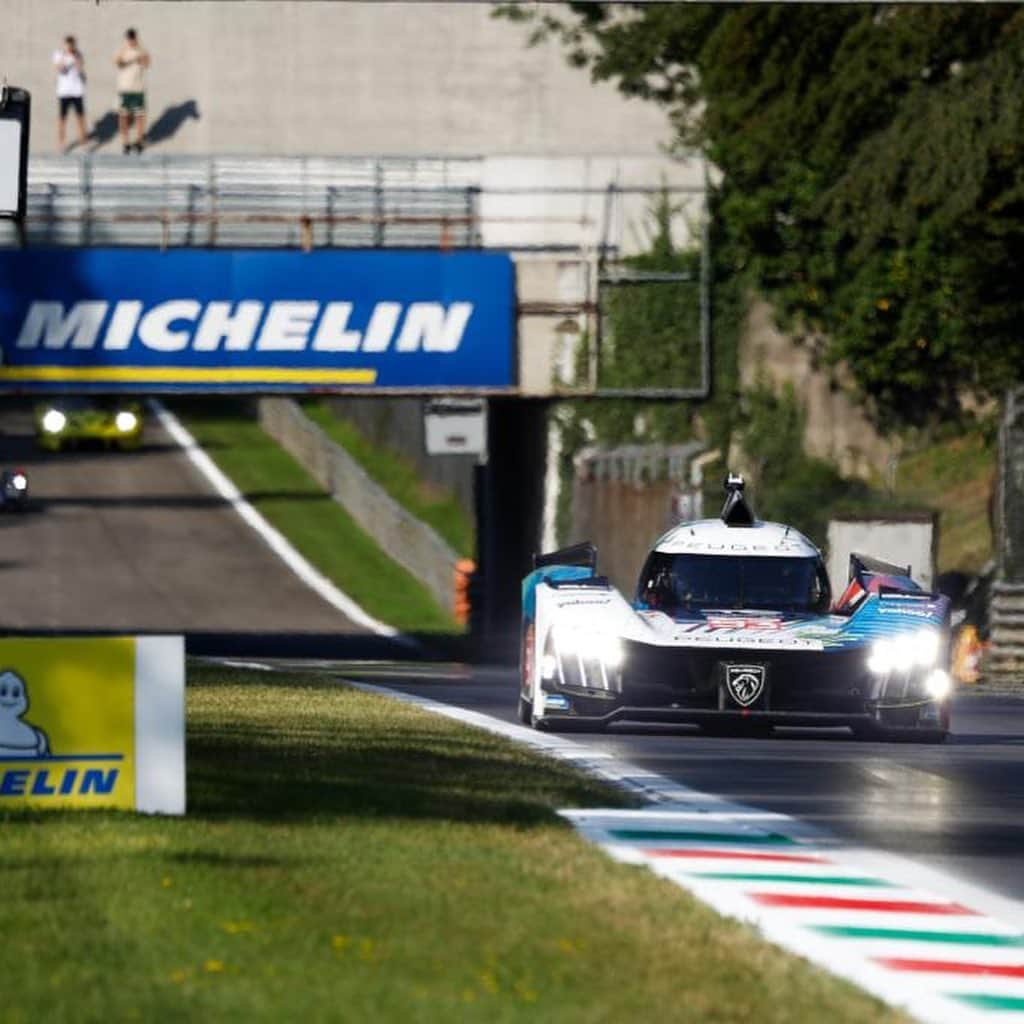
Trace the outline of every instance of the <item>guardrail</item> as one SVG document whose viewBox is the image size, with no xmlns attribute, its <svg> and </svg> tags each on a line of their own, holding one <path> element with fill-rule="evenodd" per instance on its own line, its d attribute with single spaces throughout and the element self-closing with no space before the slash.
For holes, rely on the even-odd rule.
<svg viewBox="0 0 1024 1024">
<path fill-rule="evenodd" d="M 339 226 L 372 227 L 380 245 L 384 244 L 381 235 L 383 231 L 406 228 L 433 229 L 428 237 L 423 230 L 417 232 L 415 244 L 427 244 L 440 248 L 465 247 L 473 243 L 479 222 L 476 216 L 426 215 L 329 215 L 242 213 L 186 213 L 163 211 L 151 213 L 97 213 L 92 211 L 74 215 L 34 214 L 26 219 L 29 238 L 38 241 L 47 234 L 41 225 L 79 224 L 82 236 L 89 239 L 97 234 L 96 227 L 104 225 L 153 225 L 159 228 L 159 247 L 165 250 L 176 245 L 196 245 L 217 246 L 225 226 L 242 225 L 260 225 L 286 228 L 290 243 L 308 252 L 317 246 L 334 245 L 333 230 Z M 178 225 L 207 225 L 205 241 L 189 238 L 183 241 L 175 237 L 173 229 Z M 258 244 L 279 245 L 281 240 L 276 234 L 273 241 L 263 241 Z M 412 238 L 391 245 L 414 244 Z M 318 235 L 317 228 L 327 229 Z M 262 231 L 258 237 L 267 238 Z"/>
<path fill-rule="evenodd" d="M 594 184 L 581 162 L 579 184 L 515 184 L 508 170 L 489 180 L 485 158 L 385 157 L 249 157 L 161 155 L 126 156 L 84 154 L 80 156 L 35 157 L 30 161 L 25 244 L 50 246 L 423 247 L 461 247 L 496 246 L 508 249 L 616 253 L 624 243 L 627 226 L 639 223 L 652 196 L 668 192 L 683 206 L 704 203 L 702 186 L 622 184 L 608 167 L 604 184 Z M 21 240 L 0 225 L 0 245 L 16 245 Z M 696 207 L 678 222 L 700 218 Z"/>
</svg>

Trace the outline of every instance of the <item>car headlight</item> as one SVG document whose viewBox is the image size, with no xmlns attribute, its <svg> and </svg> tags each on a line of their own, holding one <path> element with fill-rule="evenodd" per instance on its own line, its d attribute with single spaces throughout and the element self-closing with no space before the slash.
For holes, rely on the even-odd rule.
<svg viewBox="0 0 1024 1024">
<path fill-rule="evenodd" d="M 27 489 L 28 483 L 27 478 L 24 474 L 19 472 L 14 474 L 11 479 L 11 483 L 16 490 L 22 491 Z"/>
<path fill-rule="evenodd" d="M 125 410 L 117 413 L 115 419 L 115 426 L 118 431 L 122 433 L 127 433 L 133 431 L 138 425 L 138 418 L 136 414 L 130 411 Z"/>
<path fill-rule="evenodd" d="M 42 418 L 42 427 L 45 432 L 53 434 L 59 433 L 65 428 L 67 421 L 65 414 L 57 409 L 49 409 Z"/>
<path fill-rule="evenodd" d="M 619 638 L 612 636 L 605 636 L 599 639 L 597 646 L 598 652 L 605 666 L 609 668 L 617 668 L 621 666 L 624 656 L 623 646 Z"/>
<path fill-rule="evenodd" d="M 614 635 L 598 634 L 588 629 L 561 626 L 556 628 L 554 638 L 559 654 L 566 656 L 598 657 L 607 668 L 618 668 L 623 661 L 624 653 L 621 641 Z"/>
<path fill-rule="evenodd" d="M 904 672 L 916 667 L 927 668 L 935 665 L 940 653 L 941 641 L 939 631 L 932 629 L 923 629 L 915 632 L 877 640 L 871 647 L 867 663 L 869 670 L 877 674 L 886 674 L 892 672 Z"/>
<path fill-rule="evenodd" d="M 952 689 L 952 681 L 949 673 L 939 667 L 931 671 L 925 680 L 925 689 L 931 697 L 937 700 L 941 700 L 949 696 Z"/>
</svg>

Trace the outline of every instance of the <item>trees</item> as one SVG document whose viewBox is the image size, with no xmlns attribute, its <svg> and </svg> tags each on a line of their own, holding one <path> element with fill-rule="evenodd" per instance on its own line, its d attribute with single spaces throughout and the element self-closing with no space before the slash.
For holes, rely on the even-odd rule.
<svg viewBox="0 0 1024 1024">
<path fill-rule="evenodd" d="M 533 14 L 537 39 L 555 35 L 567 48 L 569 60 L 632 95 L 662 104 L 670 115 L 675 145 L 702 147 L 724 174 L 714 199 L 727 267 L 747 274 L 772 299 L 780 317 L 831 361 L 845 360 L 882 417 L 909 424 L 957 414 L 964 391 L 993 394 L 1024 374 L 1024 291 L 1017 284 L 1024 260 L 1024 8 L 1011 5 L 618 5 L 569 3 Z M 515 7 L 505 15 L 522 18 L 537 10 Z"/>
</svg>

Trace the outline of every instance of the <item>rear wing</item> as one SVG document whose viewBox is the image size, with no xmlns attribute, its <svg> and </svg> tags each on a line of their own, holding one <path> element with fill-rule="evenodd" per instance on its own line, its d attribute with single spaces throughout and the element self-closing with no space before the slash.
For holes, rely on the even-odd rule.
<svg viewBox="0 0 1024 1024">
<path fill-rule="evenodd" d="M 856 582 L 864 591 L 882 594 L 889 593 L 897 593 L 909 595 L 926 595 L 927 593 L 911 576 L 911 565 L 900 566 L 854 552 L 850 557 L 850 583 Z"/>
<path fill-rule="evenodd" d="M 858 553 L 851 553 L 850 558 L 849 580 L 853 580 L 863 574 L 901 576 L 910 577 L 912 568 L 909 564 L 905 566 L 900 566 Z"/>
<path fill-rule="evenodd" d="M 880 600 L 891 599 L 930 602 L 938 597 L 923 588 L 911 577 L 912 566 L 908 565 L 898 565 L 854 552 L 850 556 L 849 584 L 833 607 L 833 613 L 851 615 L 869 594 L 876 594 Z"/>
<path fill-rule="evenodd" d="M 608 588 L 608 579 L 596 575 L 597 557 L 597 548 L 592 542 L 583 542 L 548 553 L 536 553 L 533 558 L 533 570 L 524 578 L 522 586 L 522 602 L 524 619 L 531 622 L 535 614 L 536 600 L 535 593 L 538 585 L 543 583 L 556 589 L 565 586 Z"/>
<path fill-rule="evenodd" d="M 587 541 L 570 546 L 548 553 L 533 555 L 533 566 L 535 570 L 551 566 L 575 566 L 589 568 L 592 572 L 596 572 L 597 560 L 597 547 L 591 542 Z"/>
</svg>

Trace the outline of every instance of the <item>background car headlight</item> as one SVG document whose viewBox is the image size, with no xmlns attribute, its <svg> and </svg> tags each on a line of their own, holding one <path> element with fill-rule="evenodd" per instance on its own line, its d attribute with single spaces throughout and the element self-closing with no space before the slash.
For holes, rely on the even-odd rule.
<svg viewBox="0 0 1024 1024">
<path fill-rule="evenodd" d="M 135 413 L 125 410 L 117 413 L 115 420 L 115 427 L 119 432 L 126 433 L 133 431 L 138 426 L 138 418 Z"/>
<path fill-rule="evenodd" d="M 27 489 L 28 483 L 27 477 L 22 473 L 18 472 L 13 475 L 11 479 L 12 484 L 15 489 L 21 491 Z"/>
<path fill-rule="evenodd" d="M 67 421 L 65 414 L 57 409 L 50 409 L 44 415 L 42 419 L 42 428 L 48 433 L 54 434 L 59 433 L 65 428 Z"/>
</svg>

